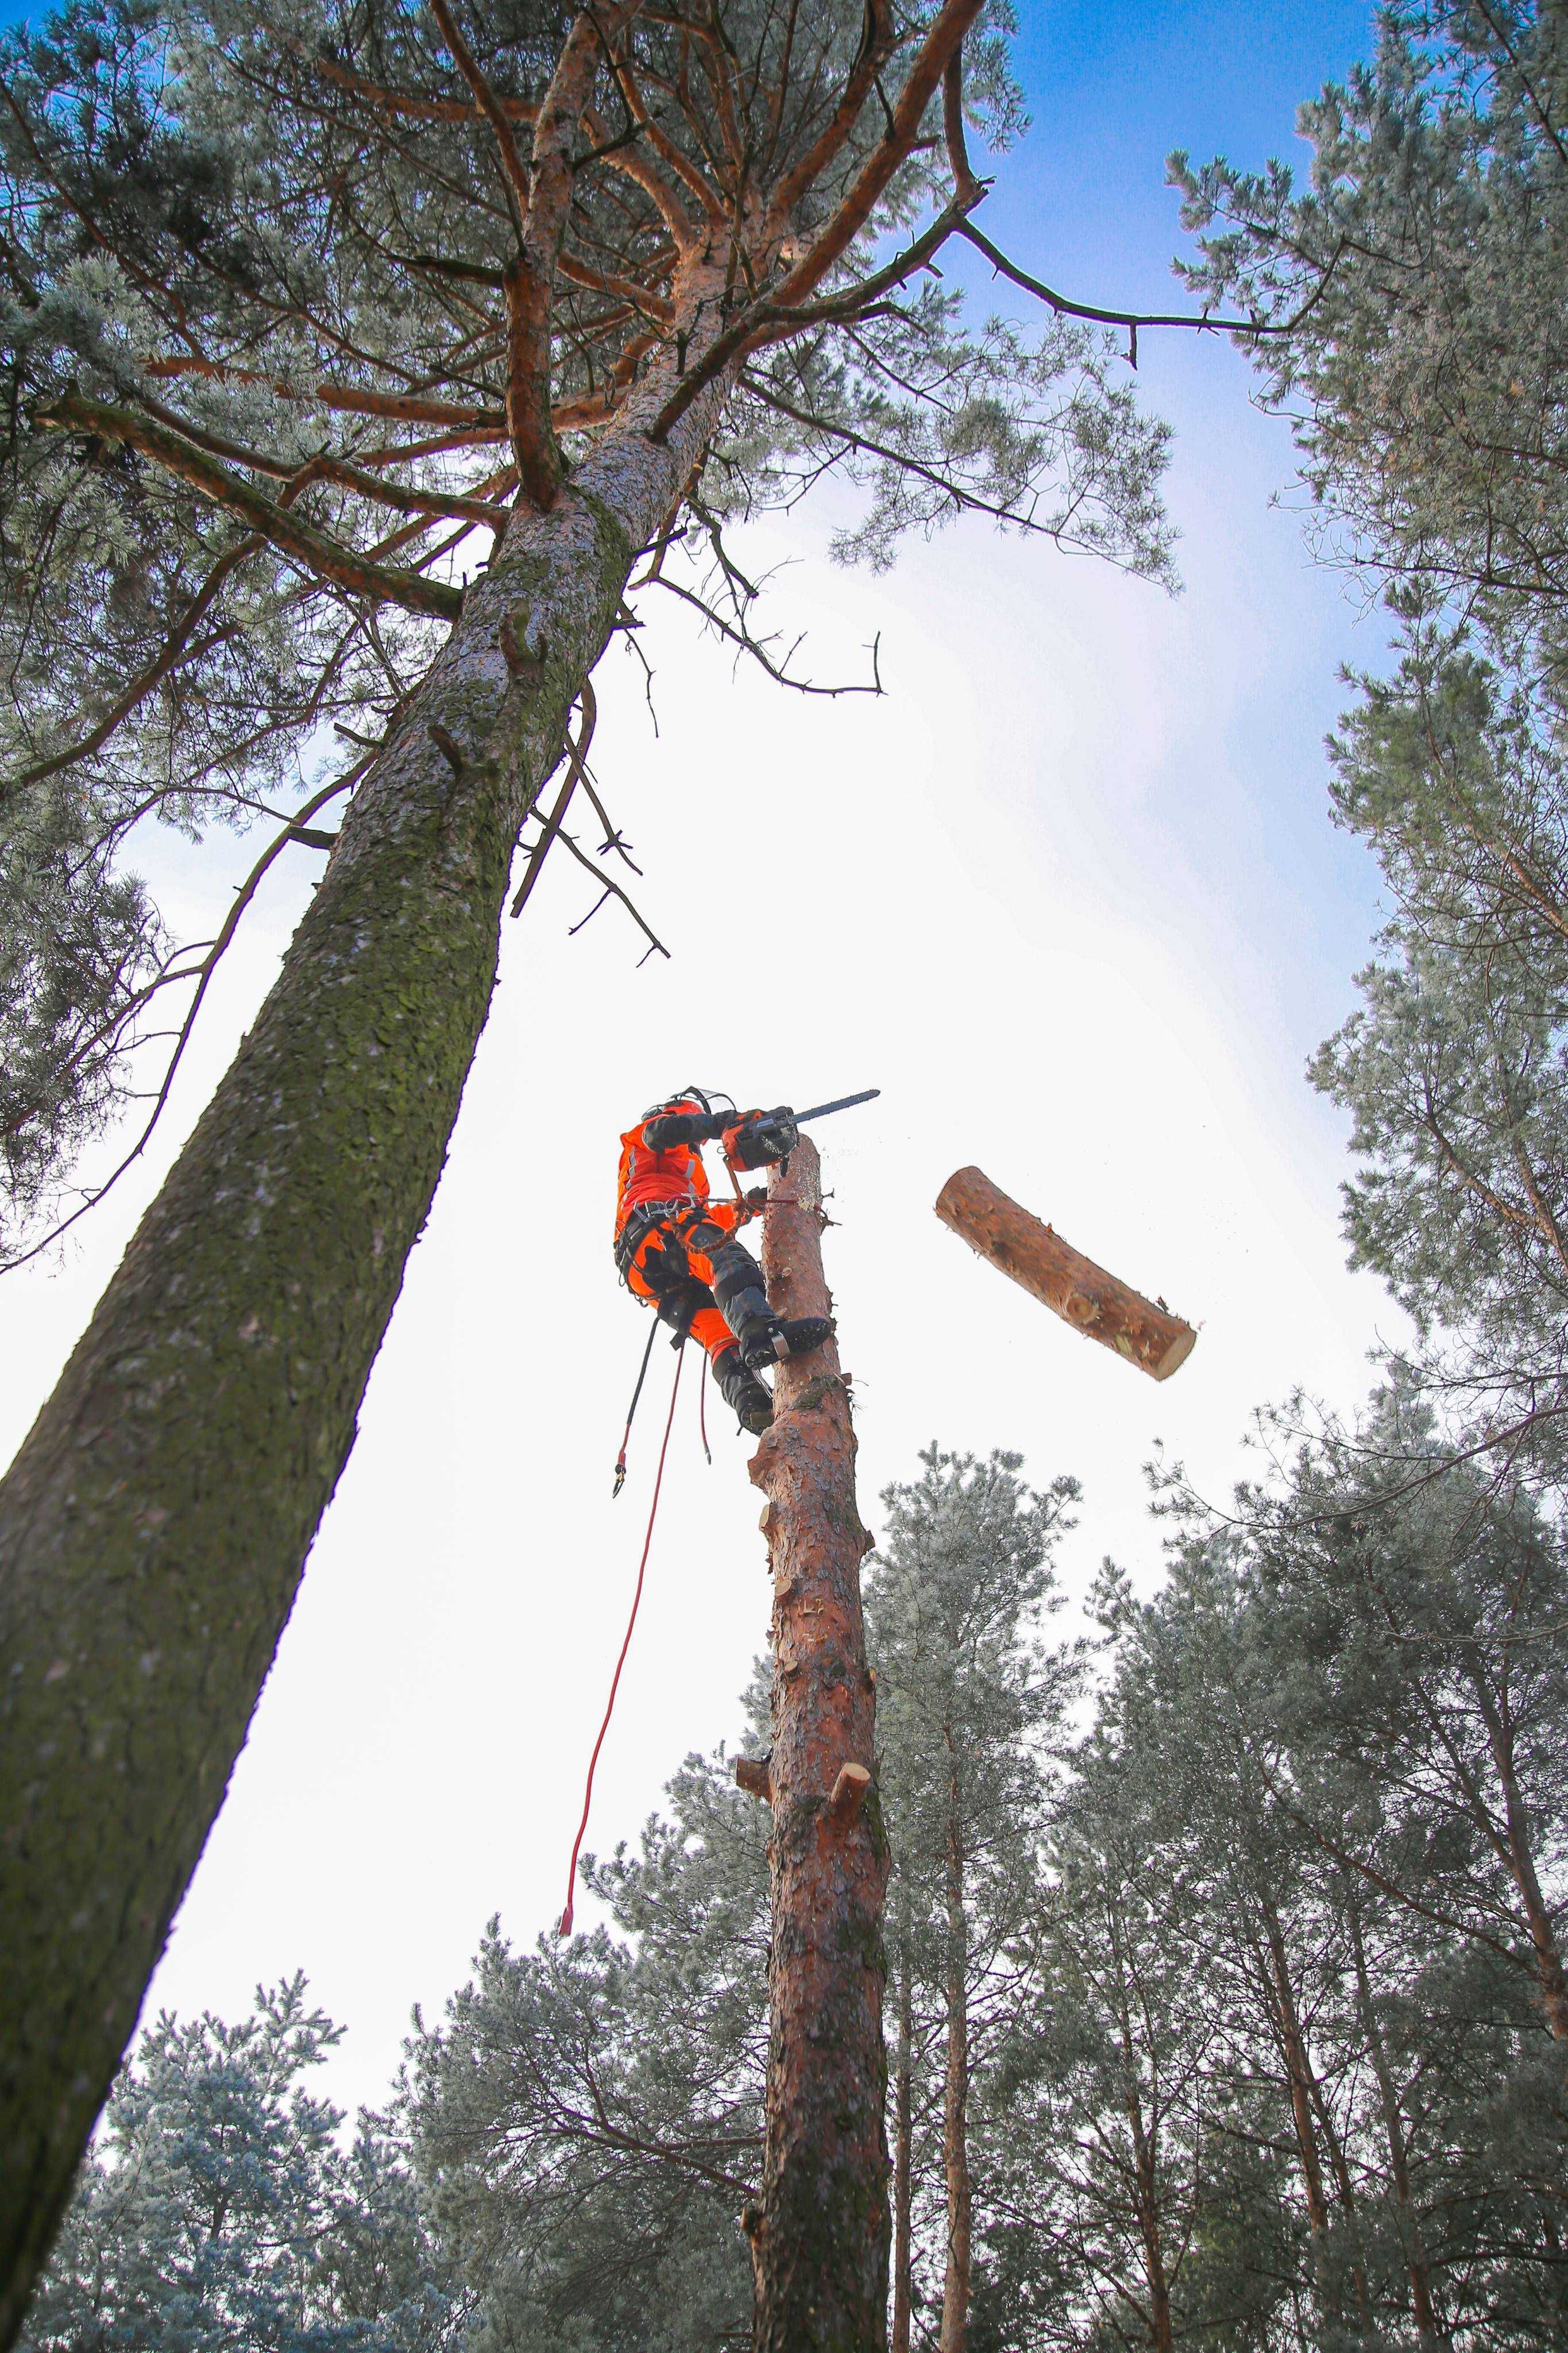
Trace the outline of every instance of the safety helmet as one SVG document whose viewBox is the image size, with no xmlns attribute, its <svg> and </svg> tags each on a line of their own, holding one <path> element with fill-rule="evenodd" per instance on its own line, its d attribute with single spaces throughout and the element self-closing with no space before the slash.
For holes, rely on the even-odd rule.
<svg viewBox="0 0 1568 2353">
<path fill-rule="evenodd" d="M 721 1091 L 706 1090 L 693 1084 L 683 1088 L 668 1098 L 647 1108 L 642 1115 L 645 1120 L 694 1101 L 700 1103 L 705 1112 L 711 1115 L 717 1107 L 724 1106 L 733 1113 L 737 1107 L 732 1097 Z"/>
</svg>

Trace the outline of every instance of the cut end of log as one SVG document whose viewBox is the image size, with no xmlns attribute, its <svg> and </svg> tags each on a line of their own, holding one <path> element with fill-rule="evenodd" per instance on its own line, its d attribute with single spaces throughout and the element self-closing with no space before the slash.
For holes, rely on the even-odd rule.
<svg viewBox="0 0 1568 2353">
<path fill-rule="evenodd" d="M 1067 1243 L 1056 1231 L 1007 1196 L 976 1166 L 955 1171 L 934 1203 L 937 1216 L 980 1254 L 1080 1333 L 1100 1343 L 1157 1380 L 1168 1379 L 1190 1356 L 1198 1336 L 1194 1327 L 1158 1303 L 1147 1299 Z"/>
<path fill-rule="evenodd" d="M 840 1767 L 829 1800 L 828 1813 L 837 1824 L 847 1827 L 858 1818 L 872 1777 L 869 1769 L 858 1762 L 848 1761 Z"/>
<path fill-rule="evenodd" d="M 1152 1377 L 1159 1382 L 1166 1379 L 1184 1363 L 1195 1345 L 1197 1333 L 1192 1326 L 1184 1326 L 1177 1334 L 1159 1363 L 1150 1367 Z"/>
</svg>

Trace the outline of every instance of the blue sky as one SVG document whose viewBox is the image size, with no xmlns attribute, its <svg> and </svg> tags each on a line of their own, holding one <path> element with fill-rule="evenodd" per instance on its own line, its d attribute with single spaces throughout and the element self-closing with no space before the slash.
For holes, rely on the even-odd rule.
<svg viewBox="0 0 1568 2353">
<path fill-rule="evenodd" d="M 252 1736 L 155 1988 L 155 2000 L 239 2010 L 256 1980 L 302 1966 L 349 2033 L 331 2076 L 341 2096 L 374 2098 L 389 2076 L 411 2000 L 437 2012 L 492 1910 L 524 1941 L 555 1911 L 585 1762 L 629 1594 L 649 1465 L 635 1450 L 627 1496 L 612 1506 L 607 1475 L 645 1328 L 614 1280 L 605 1243 L 616 1131 L 647 1103 L 691 1077 L 752 1099 L 808 1101 L 877 1083 L 883 1101 L 823 1131 L 837 1207 L 828 1260 L 859 1405 L 865 1514 L 924 1443 L 1019 1446 L 1034 1476 L 1077 1472 L 1087 1493 L 1065 1580 L 1079 1593 L 1109 1549 L 1146 1583 L 1160 1568 L 1141 1469 L 1160 1440 L 1216 1495 L 1237 1472 L 1249 1412 L 1299 1380 L 1344 1407 L 1366 1386 L 1365 1350 L 1400 1322 L 1371 1282 L 1346 1274 L 1337 1218 L 1344 1124 L 1305 1086 L 1303 1060 L 1346 1013 L 1376 919 L 1375 875 L 1327 819 L 1322 737 L 1345 699 L 1338 665 L 1379 660 L 1384 632 L 1304 552 L 1286 427 L 1257 414 L 1241 357 L 1213 338 L 1145 335 L 1140 384 L 1178 434 L 1169 485 L 1186 590 L 1180 599 L 966 522 L 874 580 L 827 562 L 832 498 L 756 533 L 752 562 L 779 564 L 778 625 L 806 627 L 819 674 L 852 670 L 881 631 L 884 702 L 807 705 L 742 676 L 677 617 L 650 614 L 660 733 L 651 733 L 637 675 L 613 652 L 601 668 L 598 773 L 647 871 L 648 908 L 677 956 L 646 970 L 608 914 L 569 941 L 583 894 L 554 868 L 503 944 L 502 981 L 437 1199 Z M 1167 307 L 1178 222 L 1163 161 L 1173 145 L 1252 163 L 1294 150 L 1294 109 L 1366 46 L 1360 7 L 1028 5 L 1019 52 L 1035 128 L 997 170 L 984 226 L 1023 265 L 1087 300 Z M 738 1693 L 766 1633 L 767 1590 L 743 1450 L 726 1435 L 708 1472 L 683 1418 L 640 1628 L 600 1772 L 591 1845 L 632 1835 L 683 1754 L 735 1731 Z M 274 971 L 310 884 L 304 857 L 259 905 L 214 1004 L 163 1152 L 96 1217 L 60 1266 L 10 1278 L 0 1448 L 19 1440 L 167 1159 Z M 1076 1338 L 953 1243 L 930 1214 L 941 1181 L 972 1160 L 1101 1261 L 1201 1323 L 1190 1365 L 1160 1388 Z M 153 839 L 145 869 L 174 919 L 201 934 L 246 852 Z M 813 976 L 804 990 L 724 927 L 737 874 L 758 877 L 758 933 L 786 929 Z"/>
</svg>

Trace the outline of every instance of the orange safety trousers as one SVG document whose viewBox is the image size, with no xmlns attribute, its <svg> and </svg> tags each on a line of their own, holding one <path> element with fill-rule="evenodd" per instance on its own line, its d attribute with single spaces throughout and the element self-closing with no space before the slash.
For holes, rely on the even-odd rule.
<svg viewBox="0 0 1568 2353">
<path fill-rule="evenodd" d="M 650 1245 L 667 1247 L 670 1242 L 682 1253 L 691 1277 L 710 1291 L 710 1303 L 699 1306 L 690 1318 L 689 1332 L 711 1360 L 736 1344 L 735 1336 L 710 1294 L 714 1273 L 710 1259 L 698 1244 L 704 1227 L 717 1229 L 723 1234 L 732 1233 L 742 1219 L 740 1204 L 721 1200 L 700 1203 L 698 1217 L 691 1218 L 689 1205 L 680 1205 L 668 1220 L 651 1229 L 627 1268 L 626 1281 L 633 1293 L 657 1307 L 660 1294 L 646 1279 L 641 1262 Z M 686 1225 L 693 1239 L 677 1230 L 678 1220 Z"/>
</svg>

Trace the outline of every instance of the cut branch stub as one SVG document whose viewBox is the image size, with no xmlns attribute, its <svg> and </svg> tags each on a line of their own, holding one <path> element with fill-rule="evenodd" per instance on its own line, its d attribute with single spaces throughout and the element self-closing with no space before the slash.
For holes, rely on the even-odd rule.
<svg viewBox="0 0 1568 2353">
<path fill-rule="evenodd" d="M 776 1369 L 773 1423 L 754 1456 L 750 1475 L 764 1492 L 773 1588 L 773 1745 L 767 1771 L 772 1806 L 769 2059 L 761 2205 L 749 2227 L 755 2281 L 753 2353 L 882 2353 L 885 2347 L 889 2161 L 882 2114 L 887 2077 L 881 2021 L 885 1964 L 879 1924 L 889 1862 L 873 1773 L 875 1690 L 866 1660 L 858 1573 L 866 1538 L 857 1510 L 849 1398 L 832 1337 L 818 1350 Z M 763 1262 L 770 1299 L 783 1316 L 826 1315 L 831 1308 L 821 1263 L 822 1210 L 818 1155 L 808 1139 L 769 1178 Z"/>
<path fill-rule="evenodd" d="M 862 1764 L 847 1760 L 840 1767 L 829 1799 L 828 1816 L 839 1829 L 847 1828 L 858 1817 L 872 1779 L 870 1770 Z"/>
<path fill-rule="evenodd" d="M 979 1253 L 1078 1330 L 1106 1345 L 1160 1381 L 1169 1377 L 1189 1356 L 1198 1335 L 1189 1324 L 1136 1292 L 1076 1250 L 994 1185 L 977 1166 L 958 1170 L 942 1188 L 935 1205 L 937 1216 Z"/>
</svg>

